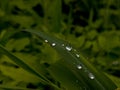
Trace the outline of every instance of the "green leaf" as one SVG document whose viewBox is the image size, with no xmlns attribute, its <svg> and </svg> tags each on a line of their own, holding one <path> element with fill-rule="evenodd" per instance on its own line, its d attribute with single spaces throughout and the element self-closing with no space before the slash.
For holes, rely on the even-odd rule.
<svg viewBox="0 0 120 90">
<path fill-rule="evenodd" d="M 113 90 L 117 88 L 115 84 L 106 76 L 99 70 L 98 70 L 89 63 L 82 55 L 78 53 L 76 49 L 74 49 L 71 45 L 64 41 L 49 35 L 44 33 L 40 31 L 30 30 L 23 30 L 29 32 L 30 32 L 37 35 L 43 39 L 44 41 L 48 43 L 61 55 L 63 59 L 63 65 L 64 65 L 74 74 L 78 81 L 79 82 L 81 83 L 80 86 L 82 89 L 83 90 L 85 89 L 90 90 Z M 72 77 L 71 80 L 72 82 Z"/>
<path fill-rule="evenodd" d="M 1 45 L 0 44 L 0 49 L 2 53 L 3 54 L 4 54 L 10 58 L 11 60 L 24 69 L 34 75 L 40 78 L 43 84 L 44 83 L 50 85 L 58 89 L 59 90 L 60 90 L 58 87 L 49 80 L 39 72 L 32 66 L 30 64 L 26 63 L 22 60 L 17 57 L 11 53 Z"/>
<path fill-rule="evenodd" d="M 39 77 L 43 82 L 48 83 L 49 81 L 50 80 L 46 79 L 47 78 L 43 76 L 31 66 L 23 61 L 23 60 L 20 59 L 8 51 L 1 45 L 0 44 L 0 49 L 2 53 L 3 53 L 7 56 L 14 62 L 21 67 L 27 71 Z"/>
<path fill-rule="evenodd" d="M 2 33 L 2 37 L 0 39 L 1 39 L 0 42 L 3 46 L 4 45 L 8 42 L 9 38 L 15 34 L 16 33 L 20 31 L 21 30 L 14 30 L 11 29 L 7 30 L 3 30 Z"/>
<path fill-rule="evenodd" d="M 120 46 L 119 37 L 119 35 L 120 37 L 119 32 L 111 31 L 109 32 L 105 32 L 101 34 L 98 38 L 98 43 L 101 49 L 102 48 L 104 50 L 108 51 L 107 52 L 114 48 L 115 48 Z"/>
<path fill-rule="evenodd" d="M 116 87 L 120 87 L 120 79 L 117 77 L 107 74 L 106 75 L 118 86 Z"/>
<path fill-rule="evenodd" d="M 60 83 L 61 88 L 65 88 L 67 90 L 83 90 L 87 87 L 80 87 L 83 85 L 84 81 L 82 82 L 83 83 L 79 82 L 78 78 L 74 75 L 74 72 L 73 74 L 69 68 L 67 68 L 63 63 L 65 62 L 61 62 L 61 59 L 60 61 L 52 65 L 48 68 L 48 70 L 53 77 L 54 77 L 56 81 L 57 79 Z"/>
<path fill-rule="evenodd" d="M 12 39 L 11 39 L 7 42 L 6 47 L 7 49 L 11 51 L 11 50 L 16 49 L 14 50 L 19 51 L 23 49 L 24 49 L 24 47 L 28 45 L 30 42 L 28 38 L 22 38 L 20 39 L 16 39 L 18 40 Z"/>
<path fill-rule="evenodd" d="M 40 82 L 40 79 L 37 77 L 29 73 L 21 68 L 18 68 L 16 69 L 12 67 L 8 67 L 3 65 L 0 65 L 0 69 L 3 74 L 10 77 L 14 80 L 19 81 L 31 82 L 35 83 L 38 82 L 36 83 Z M 24 76 L 24 77 L 23 78 L 23 76 Z"/>
<path fill-rule="evenodd" d="M 56 30 L 56 32 L 60 32 L 61 28 L 61 18 L 62 20 L 61 16 L 62 10 L 61 11 L 62 6 L 61 8 L 61 2 L 63 1 L 59 0 L 54 0 L 53 7 L 52 5 L 53 9 L 52 16 L 53 19 L 52 24 L 53 22 L 52 26 L 53 26 L 52 30 Z"/>
<path fill-rule="evenodd" d="M 10 86 L 0 85 L 0 89 L 3 90 L 34 90 L 32 89 L 24 88 L 20 87 Z M 33 89 L 36 90 L 38 89 Z"/>
<path fill-rule="evenodd" d="M 62 12 L 61 7 L 62 9 L 61 5 L 62 1 L 60 0 L 55 0 L 51 2 L 50 0 L 46 0 L 48 1 L 44 1 L 43 5 L 44 3 L 45 12 L 45 16 L 46 20 L 48 18 L 50 18 L 50 24 L 49 22 L 50 26 L 49 28 L 52 32 L 54 30 L 56 32 L 60 32 L 61 28 L 61 24 L 62 18 L 61 19 Z M 49 7 L 49 8 L 48 9 L 48 7 Z M 48 21 L 47 22 L 48 24 Z"/>
</svg>

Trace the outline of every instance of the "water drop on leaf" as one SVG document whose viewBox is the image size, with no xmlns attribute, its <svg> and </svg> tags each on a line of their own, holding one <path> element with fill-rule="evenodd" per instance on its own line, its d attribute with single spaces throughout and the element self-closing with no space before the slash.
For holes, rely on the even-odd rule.
<svg viewBox="0 0 120 90">
<path fill-rule="evenodd" d="M 79 69 L 82 69 L 82 66 L 81 65 L 77 65 L 78 70 Z"/>
<path fill-rule="evenodd" d="M 45 40 L 46 44 L 48 41 L 49 40 Z"/>
<path fill-rule="evenodd" d="M 55 46 L 56 44 L 57 43 L 52 43 L 52 46 Z"/>
<path fill-rule="evenodd" d="M 79 54 L 76 54 L 77 57 L 80 57 Z"/>
<path fill-rule="evenodd" d="M 94 79 L 95 78 L 93 74 L 91 73 L 89 73 L 89 77 L 90 79 Z"/>
<path fill-rule="evenodd" d="M 71 51 L 72 49 L 72 47 L 68 46 L 65 47 L 67 51 Z"/>
</svg>

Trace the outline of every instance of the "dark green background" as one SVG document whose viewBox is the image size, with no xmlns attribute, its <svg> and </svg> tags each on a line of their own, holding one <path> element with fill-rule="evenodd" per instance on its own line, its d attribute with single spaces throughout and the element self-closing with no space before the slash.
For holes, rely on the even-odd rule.
<svg viewBox="0 0 120 90">
<path fill-rule="evenodd" d="M 75 47 L 96 67 L 118 78 L 116 82 L 119 82 L 120 74 L 120 0 L 62 0 L 62 5 L 56 5 L 56 0 L 0 0 L 0 44 L 4 45 L 10 51 L 11 51 L 16 55 L 27 61 L 37 67 L 36 63 L 44 64 L 47 67 L 52 63 L 56 61 L 59 57 L 54 50 L 53 50 L 48 46 L 43 43 L 36 37 L 24 32 L 13 34 L 16 32 L 23 29 L 29 29 L 42 30 L 60 38 L 65 40 L 70 43 Z M 20 86 L 34 88 L 47 88 L 47 86 L 41 85 L 37 78 L 29 74 L 20 68 L 12 62 L 5 56 L 0 55 L 0 84 L 18 85 Z M 60 29 L 56 29 L 56 27 L 50 27 L 54 25 L 56 26 L 61 23 Z M 27 78 L 23 77 L 24 74 Z M 46 74 L 48 77 L 50 75 Z M 61 13 L 59 12 L 61 9 Z M 117 85 L 120 86 L 120 84 Z"/>
</svg>

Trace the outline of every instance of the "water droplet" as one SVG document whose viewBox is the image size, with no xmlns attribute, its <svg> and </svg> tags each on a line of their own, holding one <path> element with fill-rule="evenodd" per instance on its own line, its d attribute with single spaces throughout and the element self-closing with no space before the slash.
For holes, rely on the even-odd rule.
<svg viewBox="0 0 120 90">
<path fill-rule="evenodd" d="M 45 40 L 46 44 L 48 41 L 49 40 Z"/>
<path fill-rule="evenodd" d="M 52 43 L 52 46 L 55 46 L 56 44 L 57 43 Z"/>
<path fill-rule="evenodd" d="M 89 77 L 90 79 L 94 79 L 95 78 L 93 74 L 91 73 L 89 73 Z"/>
<path fill-rule="evenodd" d="M 68 46 L 65 47 L 67 51 L 71 51 L 72 49 L 72 47 Z"/>
<path fill-rule="evenodd" d="M 82 66 L 81 65 L 77 65 L 78 70 L 79 69 L 82 69 Z"/>
<path fill-rule="evenodd" d="M 77 57 L 80 57 L 79 54 L 76 54 Z"/>
</svg>

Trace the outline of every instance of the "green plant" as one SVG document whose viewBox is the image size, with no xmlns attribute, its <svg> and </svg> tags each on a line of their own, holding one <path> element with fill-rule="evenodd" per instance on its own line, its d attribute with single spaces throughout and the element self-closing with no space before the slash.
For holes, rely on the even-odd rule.
<svg viewBox="0 0 120 90">
<path fill-rule="evenodd" d="M 74 49 L 71 45 L 64 41 L 54 37 L 46 34 L 40 31 L 30 30 L 23 30 L 29 32 L 30 32 L 39 36 L 46 42 L 50 44 L 62 57 L 63 60 L 59 60 L 55 63 L 53 64 L 49 67 L 47 69 L 52 76 L 61 83 L 61 84 L 65 89 L 70 90 L 90 90 L 94 89 L 103 90 L 115 90 L 117 87 L 113 82 L 100 71 L 96 70 L 85 58 Z M 59 90 L 60 89 L 62 89 L 53 83 L 46 77 L 39 72 L 35 70 L 33 66 L 31 66 L 22 60 L 18 58 L 8 51 L 1 45 L 0 44 L 0 49 L 2 53 L 3 53 L 10 58 L 17 64 L 24 69 L 31 73 L 40 78 L 43 83 L 50 85 L 54 87 Z M 70 85 L 72 86 L 69 86 Z"/>
<path fill-rule="evenodd" d="M 35 0 L 37 1 L 29 0 L 13 0 L 10 2 L 7 0 L 3 0 L 5 1 L 0 1 L 0 21 L 1 19 L 0 26 L 0 89 L 7 90 L 13 90 L 19 89 L 26 90 L 28 89 L 43 90 L 47 88 L 47 90 L 59 89 L 64 90 L 86 90 L 100 89 L 104 90 L 104 89 L 108 90 L 115 89 L 116 85 L 120 88 L 120 82 L 119 78 L 117 78 L 106 73 L 106 72 L 119 77 L 120 65 L 119 59 L 120 57 L 120 44 L 119 39 L 120 35 L 119 28 L 119 19 L 118 21 L 120 15 L 119 10 L 119 0 L 91 0 L 93 1 L 85 0 Z M 40 37 L 46 42 L 51 45 L 48 45 L 42 41 L 37 37 L 33 34 L 37 34 Z M 88 59 L 84 58 L 81 53 L 77 52 L 78 50 L 85 54 L 84 56 L 90 58 Z M 97 70 L 92 66 L 88 63 L 93 63 L 96 68 L 101 68 Z M 24 30 L 25 32 L 20 32 L 22 28 L 26 28 L 29 30 Z M 60 55 L 60 56 L 52 49 L 54 48 Z M 74 45 L 77 49 L 77 51 L 73 47 Z M 103 71 L 107 76 L 107 78 L 103 73 L 102 75 Z M 68 42 L 69 41 L 73 46 L 66 42 Z M 46 33 L 41 32 L 42 29 Z M 55 35 L 61 39 L 54 37 Z M 35 32 L 35 29 L 40 30 Z M 27 31 L 32 33 L 25 33 Z M 33 28 L 30 31 L 29 28 Z M 67 12 L 65 11 L 67 7 Z M 63 10 L 63 12 L 60 11 Z"/>
</svg>

